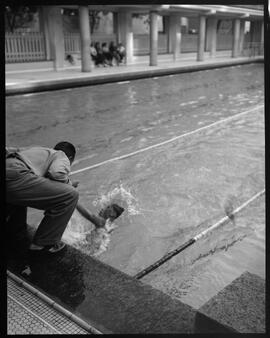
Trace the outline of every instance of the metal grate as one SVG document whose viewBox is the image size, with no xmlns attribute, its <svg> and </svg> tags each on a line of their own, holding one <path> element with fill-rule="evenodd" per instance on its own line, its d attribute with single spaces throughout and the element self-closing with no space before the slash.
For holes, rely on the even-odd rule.
<svg viewBox="0 0 270 338">
<path fill-rule="evenodd" d="M 7 316 L 8 321 L 7 326 L 8 334 L 90 334 L 74 322 L 47 304 L 42 300 L 20 285 L 8 277 L 7 282 L 8 309 Z"/>
</svg>

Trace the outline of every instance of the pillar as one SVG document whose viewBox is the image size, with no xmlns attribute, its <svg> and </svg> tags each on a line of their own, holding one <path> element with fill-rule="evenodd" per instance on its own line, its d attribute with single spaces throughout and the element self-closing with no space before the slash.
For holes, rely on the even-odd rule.
<svg viewBox="0 0 270 338">
<path fill-rule="evenodd" d="M 252 44 L 255 40 L 255 26 L 254 21 L 250 21 L 250 41 Z"/>
<path fill-rule="evenodd" d="M 262 36 L 262 26 L 263 22 L 257 21 L 251 21 L 250 26 L 250 28 L 251 42 L 256 43 L 257 41 L 257 43 L 261 42 Z"/>
<path fill-rule="evenodd" d="M 181 18 L 179 14 L 172 14 L 171 16 L 170 14 L 169 29 L 169 52 L 172 52 L 174 61 L 176 61 L 177 58 L 180 54 L 181 33 L 181 29 L 180 22 Z"/>
<path fill-rule="evenodd" d="M 48 26 L 48 20 L 47 20 L 44 6 L 40 6 L 39 9 L 39 31 L 43 33 L 44 37 L 45 48 L 46 60 L 51 60 L 50 42 Z"/>
<path fill-rule="evenodd" d="M 217 34 L 217 18 L 208 18 L 206 28 L 206 32 L 207 50 L 211 51 L 210 52 L 210 57 L 215 57 L 216 55 Z"/>
<path fill-rule="evenodd" d="M 45 35 L 45 39 L 47 58 L 49 60 L 53 59 L 54 63 L 54 70 L 61 70 L 64 66 L 65 53 L 64 40 L 63 25 L 62 21 L 61 8 L 54 6 L 42 6 L 42 21 L 41 25 Z"/>
<path fill-rule="evenodd" d="M 157 66 L 158 45 L 158 23 L 157 19 L 158 15 L 157 11 L 150 11 L 150 66 Z"/>
<path fill-rule="evenodd" d="M 79 6 L 79 25 L 80 31 L 81 51 L 81 71 L 84 72 L 91 72 L 91 66 L 90 45 L 90 34 L 89 15 L 88 6 Z"/>
<path fill-rule="evenodd" d="M 263 21 L 259 24 L 261 24 L 260 41 L 263 45 L 264 41 L 264 22 Z"/>
<path fill-rule="evenodd" d="M 169 53 L 170 51 L 170 37 L 169 39 L 170 33 L 170 17 L 168 15 L 164 15 L 164 22 L 165 28 L 164 26 L 165 30 L 164 31 L 167 37 L 167 48 L 166 52 Z"/>
<path fill-rule="evenodd" d="M 234 19 L 233 22 L 233 39 L 232 56 L 234 58 L 239 56 L 239 51 L 240 33 L 240 19 Z"/>
<path fill-rule="evenodd" d="M 204 15 L 203 16 L 202 14 L 199 18 L 199 31 L 198 40 L 197 57 L 197 61 L 203 61 L 204 59 L 205 38 L 206 18 Z"/>
<path fill-rule="evenodd" d="M 245 32 L 245 20 L 241 20 L 240 25 L 240 34 L 239 49 L 239 55 L 243 55 L 244 44 Z"/>
<path fill-rule="evenodd" d="M 126 64 L 128 64 L 132 63 L 133 59 L 133 50 L 134 50 L 133 46 L 133 42 L 132 21 L 132 13 L 127 11 L 120 11 L 118 14 L 118 21 L 117 38 L 118 42 L 121 42 L 124 46 L 126 50 L 126 61 L 125 59 Z"/>
<path fill-rule="evenodd" d="M 260 55 L 263 55 L 264 53 L 264 23 L 262 20 L 261 25 L 260 40 Z"/>
<path fill-rule="evenodd" d="M 118 14 L 117 12 L 113 12 L 113 32 L 116 36 L 116 43 L 119 43 L 118 34 Z"/>
</svg>

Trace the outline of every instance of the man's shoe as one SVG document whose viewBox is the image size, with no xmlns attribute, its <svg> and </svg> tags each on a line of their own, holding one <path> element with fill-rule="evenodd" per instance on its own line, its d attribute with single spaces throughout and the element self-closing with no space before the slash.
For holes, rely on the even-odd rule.
<svg viewBox="0 0 270 338">
<path fill-rule="evenodd" d="M 66 244 L 62 242 L 59 242 L 53 245 L 41 246 L 35 245 L 37 244 L 32 243 L 29 249 L 32 252 L 38 252 L 42 253 L 46 252 L 53 253 L 57 253 L 61 251 L 61 250 L 65 248 Z"/>
<path fill-rule="evenodd" d="M 60 251 L 65 248 L 66 244 L 62 242 L 59 242 L 55 244 L 48 249 L 48 252 L 52 253 L 56 253 Z"/>
</svg>

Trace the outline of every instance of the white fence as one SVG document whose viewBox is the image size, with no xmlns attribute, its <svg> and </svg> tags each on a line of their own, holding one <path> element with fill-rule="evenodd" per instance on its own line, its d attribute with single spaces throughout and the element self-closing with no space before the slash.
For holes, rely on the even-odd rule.
<svg viewBox="0 0 270 338">
<path fill-rule="evenodd" d="M 134 55 L 145 55 L 149 54 L 150 50 L 150 38 L 149 34 L 135 34 L 134 33 L 133 38 Z M 168 52 L 167 49 L 167 44 L 168 38 L 166 34 L 159 34 L 158 37 L 158 53 L 163 54 Z"/>
<path fill-rule="evenodd" d="M 264 44 L 259 42 L 245 42 L 243 47 L 242 56 L 255 57 L 260 55 L 260 56 L 264 55 Z"/>
<path fill-rule="evenodd" d="M 45 37 L 43 33 L 39 32 L 32 32 L 24 33 L 5 33 L 5 59 L 6 63 L 25 62 L 38 61 L 42 61 L 46 60 L 46 56 Z M 80 33 L 65 33 L 64 38 L 65 54 L 73 54 L 80 53 L 81 48 L 80 43 Z M 92 34 L 91 41 L 95 42 L 97 41 L 101 43 L 105 42 L 109 43 L 112 41 L 116 41 L 116 34 Z"/>
<path fill-rule="evenodd" d="M 65 53 L 68 54 L 76 53 L 80 53 L 81 48 L 80 43 L 80 34 L 78 33 L 65 33 L 64 37 Z M 94 33 L 91 37 L 91 41 L 95 43 L 96 42 L 100 42 L 101 45 L 104 41 L 108 44 L 112 41 L 116 42 L 116 34 L 102 34 Z"/>
<path fill-rule="evenodd" d="M 68 54 L 76 53 L 80 53 L 80 48 L 81 50 L 80 43 L 80 34 L 78 33 L 69 33 L 64 35 L 64 40 L 65 52 Z"/>
<path fill-rule="evenodd" d="M 5 33 L 5 59 L 6 63 L 26 62 L 37 61 L 43 61 L 47 59 L 44 34 L 39 32 L 33 32 L 29 33 Z M 64 33 L 64 46 L 66 54 L 79 54 L 81 49 L 80 42 L 80 33 Z M 149 54 L 149 35 L 134 35 L 134 55 L 144 55 Z M 181 52 L 195 52 L 197 49 L 197 35 L 189 35 L 183 34 L 181 42 Z M 245 39 L 243 55 L 254 56 L 263 54 L 263 44 L 255 42 L 246 42 L 247 39 Z M 232 48 L 232 36 L 223 36 L 217 35 L 217 50 L 228 50 Z M 97 42 L 105 42 L 116 41 L 116 34 L 93 34 L 90 41 Z M 167 53 L 167 35 L 163 34 L 159 34 L 158 45 L 158 51 L 160 54 Z"/>
<path fill-rule="evenodd" d="M 45 41 L 43 33 L 35 32 L 29 33 L 5 33 L 5 59 L 7 63 L 18 62 L 41 61 L 46 59 L 45 45 Z"/>
</svg>

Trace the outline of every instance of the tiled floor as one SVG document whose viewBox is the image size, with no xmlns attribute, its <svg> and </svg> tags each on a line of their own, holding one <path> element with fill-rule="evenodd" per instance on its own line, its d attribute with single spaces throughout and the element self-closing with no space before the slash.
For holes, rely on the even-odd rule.
<svg viewBox="0 0 270 338">
<path fill-rule="evenodd" d="M 19 284 L 8 277 L 7 280 L 7 335 L 22 334 L 89 334 L 89 333 L 64 315 L 57 311 L 38 297 Z"/>
</svg>

